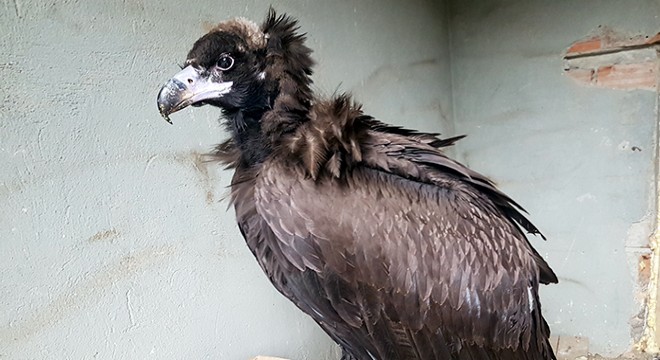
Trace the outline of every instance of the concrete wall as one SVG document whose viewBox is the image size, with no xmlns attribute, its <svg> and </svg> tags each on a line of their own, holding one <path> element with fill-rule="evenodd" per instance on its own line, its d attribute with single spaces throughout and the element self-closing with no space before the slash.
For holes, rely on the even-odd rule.
<svg viewBox="0 0 660 360">
<path fill-rule="evenodd" d="M 226 136 L 217 122 L 218 112 L 200 107 L 174 115 L 175 126 L 169 126 L 158 116 L 155 101 L 158 88 L 171 76 L 205 26 L 236 15 L 262 19 L 270 1 L 70 1 L 4 0 L 0 5 L 0 265 L 0 358 L 15 359 L 149 359 L 247 359 L 259 353 L 301 359 L 335 359 L 336 349 L 316 326 L 270 287 L 238 234 L 232 213 L 221 200 L 231 174 L 201 161 L 201 155 Z M 299 17 L 319 61 L 317 78 L 320 91 L 353 90 L 369 112 L 387 121 L 432 130 L 450 132 L 451 102 L 445 14 L 438 2 L 420 1 L 288 1 L 277 2 L 277 8 Z"/>
<path fill-rule="evenodd" d="M 450 17 L 454 108 L 456 132 L 470 134 L 458 147 L 458 155 L 471 166 L 491 176 L 507 192 L 529 210 L 532 219 L 548 237 L 547 243 L 535 238 L 532 242 L 548 260 L 560 278 L 560 284 L 542 289 L 544 310 L 553 333 L 562 337 L 582 337 L 592 352 L 613 356 L 630 350 L 641 334 L 645 317 L 643 280 L 638 275 L 641 259 L 649 253 L 648 241 L 655 223 L 655 181 L 657 113 L 657 92 L 637 90 L 624 91 L 583 87 L 564 75 L 562 57 L 567 47 L 602 25 L 633 34 L 655 35 L 660 29 L 660 3 L 656 1 L 487 1 L 451 1 Z"/>
</svg>

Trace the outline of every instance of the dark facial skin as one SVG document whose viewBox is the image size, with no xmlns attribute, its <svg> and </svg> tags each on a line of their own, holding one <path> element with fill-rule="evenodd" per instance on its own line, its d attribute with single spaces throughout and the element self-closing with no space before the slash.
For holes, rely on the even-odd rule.
<svg viewBox="0 0 660 360">
<path fill-rule="evenodd" d="M 169 122 L 169 115 L 190 105 L 197 106 L 208 104 L 221 108 L 227 116 L 240 111 L 245 113 L 262 112 L 268 107 L 269 97 L 266 93 L 263 71 L 264 65 L 264 55 L 257 52 L 249 52 L 244 49 L 248 48 L 238 36 L 224 32 L 212 32 L 197 40 L 188 54 L 184 69 L 172 78 L 163 88 L 159 94 L 158 101 L 161 113 Z"/>
<path fill-rule="evenodd" d="M 220 107 L 226 111 L 242 110 L 247 112 L 267 105 L 254 100 L 260 100 L 263 96 L 255 96 L 263 87 L 263 79 L 259 78 L 263 68 L 263 55 L 244 51 L 246 47 L 237 35 L 221 32 L 207 34 L 198 40 L 188 54 L 186 64 L 201 69 L 211 77 L 212 81 L 217 81 L 221 79 L 226 82 L 231 81 L 233 84 L 231 92 L 222 97 L 207 101 L 207 103 Z M 228 69 L 222 70 L 230 65 Z"/>
</svg>

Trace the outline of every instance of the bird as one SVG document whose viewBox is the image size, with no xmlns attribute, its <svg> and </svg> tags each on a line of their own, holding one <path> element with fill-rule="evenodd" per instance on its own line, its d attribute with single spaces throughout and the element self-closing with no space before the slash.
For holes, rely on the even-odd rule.
<svg viewBox="0 0 660 360">
<path fill-rule="evenodd" d="M 233 171 L 229 195 L 239 229 L 255 259 L 274 287 L 319 325 L 340 346 L 343 360 L 466 360 L 539 360 L 556 359 L 549 340 L 550 329 L 541 312 L 539 285 L 559 282 L 556 274 L 529 241 L 527 233 L 545 238 L 518 203 L 498 189 L 493 181 L 446 155 L 445 150 L 464 136 L 442 138 L 438 135 L 395 126 L 366 114 L 350 94 L 317 95 L 312 82 L 314 59 L 296 18 L 270 9 L 261 25 L 241 17 L 223 21 L 194 42 L 181 69 L 159 91 L 157 101 L 160 114 L 171 124 L 170 114 L 190 106 L 211 106 L 219 109 L 229 137 L 212 150 L 211 157 Z"/>
</svg>

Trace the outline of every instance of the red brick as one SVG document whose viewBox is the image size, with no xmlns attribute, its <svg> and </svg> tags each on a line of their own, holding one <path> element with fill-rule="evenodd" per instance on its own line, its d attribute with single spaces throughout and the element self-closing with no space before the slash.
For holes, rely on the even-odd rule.
<svg viewBox="0 0 660 360">
<path fill-rule="evenodd" d="M 637 36 L 631 38 L 615 33 L 603 33 L 597 37 L 593 37 L 575 42 L 569 48 L 566 55 L 570 57 L 570 56 L 587 54 L 610 50 L 622 49 L 644 45 L 649 45 L 660 44 L 660 33 L 657 34 L 651 37 Z"/>
<path fill-rule="evenodd" d="M 589 53 L 601 50 L 602 42 L 600 38 L 593 38 L 574 43 L 567 51 L 567 55 L 573 55 Z"/>
<path fill-rule="evenodd" d="M 649 89 L 651 90 L 656 88 L 656 78 L 657 64 L 654 60 L 648 62 L 632 64 L 616 64 L 608 66 L 603 66 L 597 69 L 595 76 L 595 85 L 597 86 L 618 89 Z"/>
<path fill-rule="evenodd" d="M 659 33 L 654 36 L 650 38 L 645 41 L 645 44 L 650 45 L 656 44 L 660 44 L 660 33 Z"/>
</svg>

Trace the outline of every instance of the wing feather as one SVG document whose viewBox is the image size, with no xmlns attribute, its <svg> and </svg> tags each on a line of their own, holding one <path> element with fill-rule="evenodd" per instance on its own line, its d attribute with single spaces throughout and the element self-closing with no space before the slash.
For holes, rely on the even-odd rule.
<svg viewBox="0 0 660 360">
<path fill-rule="evenodd" d="M 538 291 L 539 271 L 533 251 L 520 231 L 489 199 L 452 177 L 429 173 L 427 169 L 417 167 L 418 178 L 434 179 L 431 184 L 367 167 L 354 168 L 345 188 L 338 187 L 333 181 L 316 181 L 294 176 L 287 167 L 271 164 L 264 168 L 256 187 L 257 208 L 279 239 L 292 245 L 288 251 L 297 253 L 288 257 L 297 266 L 305 260 L 298 261 L 297 257 L 312 258 L 311 263 L 323 262 L 326 268 L 319 273 L 333 308 L 345 322 L 355 327 L 362 327 L 363 313 L 356 298 L 356 289 L 366 286 L 380 294 L 377 309 L 370 309 L 371 313 L 383 310 L 392 321 L 398 322 L 413 332 L 433 323 L 443 330 L 446 337 L 502 348 L 518 348 L 521 340 L 529 341 L 536 330 L 531 312 L 540 311 L 537 305 L 529 307 L 527 290 Z M 286 196 L 274 196 L 273 187 L 286 189 Z M 390 161 L 390 168 L 399 169 L 406 167 Z M 313 243 L 312 247 L 296 245 L 299 241 Z"/>
</svg>

